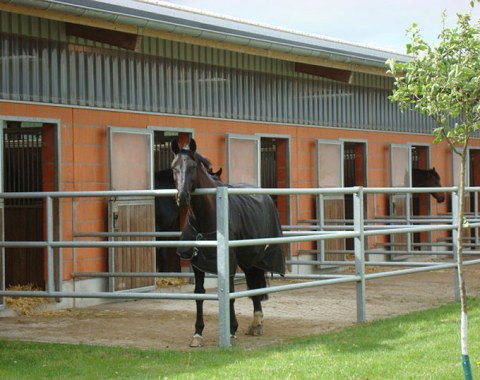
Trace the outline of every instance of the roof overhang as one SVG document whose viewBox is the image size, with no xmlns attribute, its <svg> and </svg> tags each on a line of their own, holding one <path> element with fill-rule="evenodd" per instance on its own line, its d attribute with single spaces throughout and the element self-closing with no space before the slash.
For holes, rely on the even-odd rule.
<svg viewBox="0 0 480 380">
<path fill-rule="evenodd" d="M 162 2 L 127 0 L 109 1 L 99 0 L 0 0 L 4 11 L 28 15 L 138 35 L 152 37 L 198 45 L 307 64 L 378 75 L 387 75 L 385 61 L 390 58 L 395 58 L 400 61 L 408 61 L 411 57 L 405 55 L 338 40 L 256 24 L 244 21 L 185 8 Z"/>
</svg>

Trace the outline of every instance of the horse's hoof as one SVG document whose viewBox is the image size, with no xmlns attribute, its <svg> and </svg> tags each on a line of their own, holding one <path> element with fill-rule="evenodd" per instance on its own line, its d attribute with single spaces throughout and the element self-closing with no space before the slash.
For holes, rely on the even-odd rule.
<svg viewBox="0 0 480 380">
<path fill-rule="evenodd" d="M 255 311 L 257 312 L 254 312 L 254 317 L 252 323 L 249 327 L 247 333 L 246 331 L 246 335 L 257 336 L 263 335 L 263 313 L 259 311 Z"/>
<path fill-rule="evenodd" d="M 230 338 L 230 343 L 233 347 L 237 342 L 237 336 L 235 335 L 231 335 Z"/>
<path fill-rule="evenodd" d="M 190 342 L 190 347 L 195 348 L 202 347 L 203 345 L 203 338 L 201 335 L 197 334 L 195 334 L 192 339 L 191 344 Z"/>
<path fill-rule="evenodd" d="M 246 333 L 246 335 L 255 336 L 259 336 L 263 335 L 263 325 L 259 324 L 261 325 L 253 326 L 254 325 L 249 326 L 248 330 Z"/>
</svg>

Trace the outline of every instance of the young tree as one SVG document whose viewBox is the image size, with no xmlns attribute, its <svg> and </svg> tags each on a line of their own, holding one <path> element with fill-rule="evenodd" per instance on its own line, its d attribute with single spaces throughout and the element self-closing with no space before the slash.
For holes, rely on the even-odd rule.
<svg viewBox="0 0 480 380">
<path fill-rule="evenodd" d="M 457 268 L 460 287 L 461 317 L 461 348 L 464 373 L 466 379 L 471 379 L 471 372 L 467 340 L 468 315 L 466 293 L 463 269 L 463 255 L 462 232 L 468 225 L 464 216 L 465 171 L 469 140 L 480 129 L 480 29 L 479 22 L 473 22 L 470 14 L 458 14 L 456 25 L 451 28 L 445 28 L 439 33 L 437 44 L 429 45 L 422 37 L 418 27 L 414 24 L 408 31 L 411 43 L 407 44 L 407 51 L 413 58 L 406 63 L 393 60 L 386 61 L 390 68 L 389 72 L 395 76 L 395 88 L 390 100 L 397 103 L 404 110 L 415 110 L 433 119 L 435 126 L 433 130 L 434 142 L 446 141 L 454 153 L 459 155 L 461 163 L 460 181 L 458 193 L 459 199 L 457 239 L 458 243 L 457 256 Z M 471 1 L 470 6 L 473 11 L 475 1 Z"/>
</svg>

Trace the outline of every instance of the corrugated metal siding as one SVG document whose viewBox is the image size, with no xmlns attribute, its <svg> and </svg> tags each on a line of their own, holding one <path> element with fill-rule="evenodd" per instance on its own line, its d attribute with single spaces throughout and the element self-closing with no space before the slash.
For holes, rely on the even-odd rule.
<svg viewBox="0 0 480 380">
<path fill-rule="evenodd" d="M 387 100 L 393 86 L 390 78 L 355 73 L 352 84 L 340 83 L 305 74 L 295 72 L 293 63 L 144 37 L 140 54 L 74 38 L 67 39 L 62 23 L 21 16 L 0 12 L 1 53 L 0 62 L 0 97 L 6 99 L 153 112 L 271 122 L 423 133 L 431 133 L 432 125 L 423 117 L 413 112 L 401 114 L 396 105 Z"/>
</svg>

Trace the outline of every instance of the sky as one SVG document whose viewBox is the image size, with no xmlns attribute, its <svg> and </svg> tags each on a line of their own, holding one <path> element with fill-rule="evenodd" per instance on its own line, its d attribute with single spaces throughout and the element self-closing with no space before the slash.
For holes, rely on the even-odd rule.
<svg viewBox="0 0 480 380">
<path fill-rule="evenodd" d="M 166 0 L 166 2 L 259 23 L 357 43 L 405 54 L 405 46 L 409 41 L 405 31 L 414 23 L 418 24 L 422 35 L 429 43 L 435 43 L 442 26 L 442 11 L 447 11 L 446 27 L 456 24 L 456 13 L 470 13 L 469 0 Z M 480 3 L 474 8 L 473 19 L 478 21 L 480 14 Z"/>
</svg>

